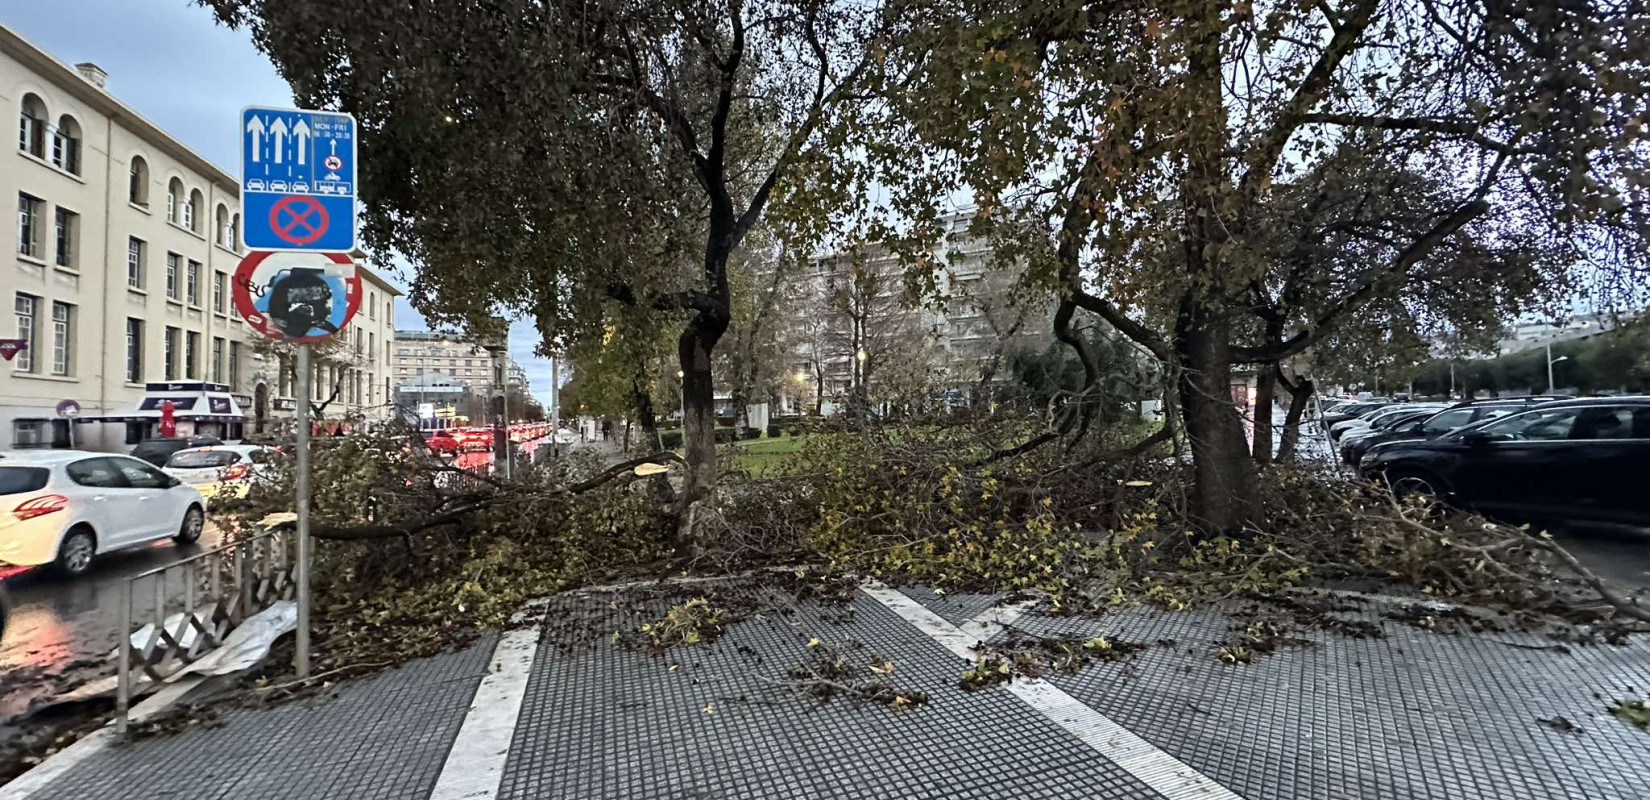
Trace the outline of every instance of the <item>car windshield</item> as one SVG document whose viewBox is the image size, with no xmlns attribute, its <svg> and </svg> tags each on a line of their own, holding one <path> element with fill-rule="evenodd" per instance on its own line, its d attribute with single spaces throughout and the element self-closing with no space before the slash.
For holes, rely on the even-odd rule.
<svg viewBox="0 0 1650 800">
<path fill-rule="evenodd" d="M 1564 439 L 1568 437 L 1580 410 L 1573 408 L 1558 408 L 1533 411 L 1502 419 L 1478 429 L 1497 438 L 1511 440 L 1529 440 L 1540 441 Z"/>
<path fill-rule="evenodd" d="M 1444 433 L 1456 429 L 1473 421 L 1474 410 L 1470 408 L 1459 408 L 1445 411 L 1432 416 L 1421 426 L 1421 433 L 1428 435 L 1434 435 Z"/>
<path fill-rule="evenodd" d="M 0 466 L 0 495 L 10 495 L 38 491 L 46 485 L 50 472 L 43 467 Z"/>
<path fill-rule="evenodd" d="M 184 451 L 174 454 L 165 465 L 170 468 L 189 469 L 214 468 L 228 466 L 241 460 L 239 455 L 232 451 Z"/>
</svg>

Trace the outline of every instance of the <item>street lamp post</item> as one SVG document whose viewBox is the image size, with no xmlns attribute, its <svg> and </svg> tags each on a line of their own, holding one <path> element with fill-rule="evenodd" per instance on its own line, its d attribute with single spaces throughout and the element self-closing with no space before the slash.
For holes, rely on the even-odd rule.
<svg viewBox="0 0 1650 800">
<path fill-rule="evenodd" d="M 1555 393 L 1555 386 L 1553 365 L 1562 361 L 1568 360 L 1569 356 L 1561 356 L 1555 359 L 1552 354 L 1550 341 L 1545 344 L 1545 352 L 1546 358 L 1548 383 L 1547 392 L 1550 395 Z"/>
<path fill-rule="evenodd" d="M 679 412 L 683 429 L 684 441 L 686 435 L 685 404 L 685 387 L 684 383 L 685 377 L 685 372 L 679 369 L 676 374 L 678 378 L 679 400 Z"/>
</svg>

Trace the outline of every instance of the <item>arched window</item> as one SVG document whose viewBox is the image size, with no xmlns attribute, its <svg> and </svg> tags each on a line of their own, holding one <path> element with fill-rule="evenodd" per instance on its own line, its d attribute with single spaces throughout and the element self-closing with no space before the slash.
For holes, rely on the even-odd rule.
<svg viewBox="0 0 1650 800">
<path fill-rule="evenodd" d="M 231 226 L 231 218 L 225 205 L 219 204 L 215 211 L 215 228 L 218 244 L 226 248 L 233 248 L 233 230 Z"/>
<path fill-rule="evenodd" d="M 241 217 L 239 213 L 236 213 L 231 216 L 229 244 L 228 245 L 231 249 L 238 250 L 240 241 L 239 239 L 241 227 Z"/>
<path fill-rule="evenodd" d="M 80 173 L 81 127 L 75 119 L 68 115 L 62 115 L 52 133 L 50 161 L 56 166 L 75 175 Z"/>
<path fill-rule="evenodd" d="M 140 156 L 135 156 L 131 159 L 129 174 L 129 202 L 144 207 L 148 207 L 149 171 L 145 160 Z"/>
<path fill-rule="evenodd" d="M 45 155 L 45 132 L 48 118 L 44 103 L 36 94 L 24 94 L 21 105 L 19 123 L 19 149 L 42 159 Z"/>
<path fill-rule="evenodd" d="M 182 225 L 195 233 L 201 233 L 200 225 L 203 220 L 200 212 L 204 211 L 203 206 L 203 197 L 199 189 L 191 191 L 188 201 L 184 208 Z"/>
<path fill-rule="evenodd" d="M 184 204 L 183 194 L 184 190 L 181 180 L 175 177 L 168 182 L 167 215 L 168 221 L 177 224 Z"/>
</svg>

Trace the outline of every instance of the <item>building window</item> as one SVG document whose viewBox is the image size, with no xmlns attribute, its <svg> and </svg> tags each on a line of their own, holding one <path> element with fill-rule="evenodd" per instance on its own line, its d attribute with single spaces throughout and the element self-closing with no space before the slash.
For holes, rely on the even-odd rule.
<svg viewBox="0 0 1650 800">
<path fill-rule="evenodd" d="M 228 369 L 228 383 L 232 391 L 238 390 L 240 386 L 239 371 L 238 366 L 241 359 L 241 344 L 237 342 L 229 342 Z"/>
<path fill-rule="evenodd" d="M 41 199 L 20 192 L 18 210 L 18 253 L 31 258 L 40 258 L 41 253 L 40 230 L 40 219 L 44 204 Z"/>
<path fill-rule="evenodd" d="M 227 300 L 226 296 L 228 275 L 224 272 L 215 270 L 213 278 L 213 311 L 219 314 L 225 313 Z"/>
<path fill-rule="evenodd" d="M 147 208 L 148 204 L 149 171 L 145 159 L 135 155 L 130 162 L 129 173 L 129 202 L 136 205 Z"/>
<path fill-rule="evenodd" d="M 191 331 L 185 334 L 184 362 L 186 379 L 198 380 L 200 376 L 198 361 L 198 355 L 200 334 Z"/>
<path fill-rule="evenodd" d="M 15 370 L 28 373 L 35 371 L 36 362 L 34 358 L 36 321 L 39 299 L 19 292 L 15 299 L 15 311 L 17 330 L 17 338 L 23 341 L 25 346 L 17 354 L 13 360 Z"/>
<path fill-rule="evenodd" d="M 53 348 L 52 375 L 66 376 L 71 373 L 71 361 L 73 330 L 73 308 L 69 303 L 53 302 L 52 307 Z"/>
<path fill-rule="evenodd" d="M 44 159 L 44 138 L 47 114 L 43 101 L 35 94 L 25 94 L 22 100 L 19 125 L 19 150 Z"/>
<path fill-rule="evenodd" d="M 200 214 L 203 201 L 201 192 L 197 189 L 192 191 L 183 209 L 183 217 L 182 226 L 196 233 L 201 233 L 199 225 L 201 221 Z"/>
<path fill-rule="evenodd" d="M 230 228 L 230 234 L 228 247 L 233 250 L 238 250 L 239 242 L 240 222 L 241 216 L 236 213 L 231 215 Z"/>
<path fill-rule="evenodd" d="M 211 365 L 211 380 L 215 383 L 223 383 L 224 373 L 225 340 L 221 337 L 213 337 L 212 342 Z"/>
<path fill-rule="evenodd" d="M 234 240 L 227 207 L 220 203 L 215 210 L 215 227 L 218 244 L 223 247 L 232 249 Z"/>
<path fill-rule="evenodd" d="M 71 116 L 64 115 L 59 118 L 58 123 L 52 134 L 51 162 L 56 166 L 74 175 L 80 175 L 80 160 L 81 128 Z"/>
<path fill-rule="evenodd" d="M 143 320 L 128 318 L 126 322 L 126 380 L 130 383 L 143 383 Z"/>
<path fill-rule="evenodd" d="M 55 211 L 56 264 L 63 267 L 74 268 L 76 261 L 79 224 L 79 215 L 59 206 Z"/>
<path fill-rule="evenodd" d="M 169 181 L 167 199 L 167 219 L 174 224 L 179 224 L 179 214 L 183 205 L 183 185 L 181 180 L 175 177 Z"/>
<path fill-rule="evenodd" d="M 144 241 L 135 237 L 129 237 L 128 248 L 128 287 L 136 289 L 143 289 L 145 284 L 145 264 L 146 246 Z"/>
<path fill-rule="evenodd" d="M 186 282 L 187 298 L 189 306 L 197 307 L 201 306 L 200 281 L 201 263 L 190 259 L 187 264 Z"/>
<path fill-rule="evenodd" d="M 376 319 L 376 296 L 375 292 L 369 292 L 369 319 Z"/>
<path fill-rule="evenodd" d="M 181 330 L 175 327 L 167 326 L 164 331 L 163 354 L 164 380 L 173 381 L 178 379 L 177 362 L 177 352 L 179 345 L 178 341 L 181 335 Z"/>
<path fill-rule="evenodd" d="M 371 332 L 367 333 L 368 339 L 368 343 L 367 352 L 369 363 L 376 361 L 376 351 L 375 334 Z"/>
<path fill-rule="evenodd" d="M 175 301 L 180 299 L 180 270 L 182 258 L 178 254 L 168 252 L 166 263 L 165 286 L 167 298 Z"/>
</svg>

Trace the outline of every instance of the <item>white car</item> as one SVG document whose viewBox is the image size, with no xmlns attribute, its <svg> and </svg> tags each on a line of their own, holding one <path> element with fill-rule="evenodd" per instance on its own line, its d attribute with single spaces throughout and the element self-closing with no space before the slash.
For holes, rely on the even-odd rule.
<svg viewBox="0 0 1650 800">
<path fill-rule="evenodd" d="M 199 539 L 205 524 L 204 503 L 198 491 L 141 460 L 123 455 L 65 450 L 11 452 L 0 464 L 0 562 L 24 566 L 53 564 L 72 576 L 88 571 L 96 554 L 166 538 L 189 544 Z"/>
<path fill-rule="evenodd" d="M 243 497 L 253 477 L 264 472 L 270 455 L 264 447 L 253 445 L 215 445 L 181 450 L 171 455 L 162 469 L 167 474 L 194 487 L 208 500 L 225 493 Z"/>
</svg>

